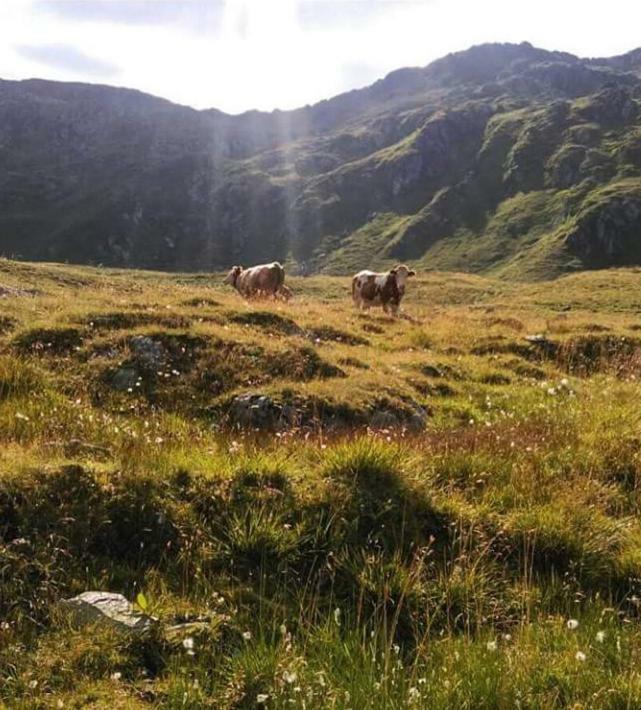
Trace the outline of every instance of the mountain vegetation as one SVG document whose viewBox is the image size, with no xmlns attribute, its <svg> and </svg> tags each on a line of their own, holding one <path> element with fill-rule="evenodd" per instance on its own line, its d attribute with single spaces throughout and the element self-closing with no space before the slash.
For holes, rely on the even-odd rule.
<svg viewBox="0 0 641 710">
<path fill-rule="evenodd" d="M 171 274 L 0 260 L 0 705 L 9 708 L 494 708 L 641 707 L 639 604 L 641 567 L 639 378 L 641 374 L 641 270 L 626 268 L 571 274 L 546 283 L 520 283 L 477 275 L 433 272 L 411 280 L 400 320 L 354 310 L 349 300 L 349 279 L 322 275 L 291 279 L 293 301 L 245 303 L 232 289 L 204 274 Z M 98 622 L 74 623 L 61 602 L 90 589 L 120 593 L 151 619 L 144 634 Z"/>
<path fill-rule="evenodd" d="M 455 269 L 523 279 L 544 278 L 575 270 L 641 264 L 641 49 L 609 59 L 582 59 L 566 53 L 546 51 L 524 45 L 483 45 L 442 58 L 423 68 L 401 69 L 368 87 L 293 111 L 249 112 L 234 117 L 215 110 L 197 111 L 127 89 L 36 80 L 0 83 L 0 251 L 8 257 L 162 269 L 203 270 L 275 259 L 288 262 L 290 271 L 340 273 L 404 260 L 424 269 Z"/>
</svg>

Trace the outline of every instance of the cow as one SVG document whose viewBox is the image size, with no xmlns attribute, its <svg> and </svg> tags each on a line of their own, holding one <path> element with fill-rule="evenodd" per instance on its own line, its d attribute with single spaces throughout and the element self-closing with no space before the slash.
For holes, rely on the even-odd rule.
<svg viewBox="0 0 641 710">
<path fill-rule="evenodd" d="M 222 283 L 232 285 L 244 298 L 251 298 L 257 296 L 270 296 L 275 297 L 284 287 L 285 272 L 282 266 L 278 261 L 273 263 L 259 265 L 245 269 L 240 266 L 234 266 L 230 271 Z"/>
<path fill-rule="evenodd" d="M 367 270 L 360 271 L 352 278 L 352 297 L 355 305 L 362 310 L 375 305 L 381 305 L 385 312 L 397 316 L 404 293 L 407 279 L 415 275 L 415 271 L 411 270 L 403 263 L 383 273 L 378 273 Z"/>
</svg>

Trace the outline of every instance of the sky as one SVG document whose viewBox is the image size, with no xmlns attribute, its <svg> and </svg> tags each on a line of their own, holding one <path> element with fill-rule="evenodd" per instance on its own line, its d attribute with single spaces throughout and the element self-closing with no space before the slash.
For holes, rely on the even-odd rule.
<svg viewBox="0 0 641 710">
<path fill-rule="evenodd" d="M 217 108 L 233 114 L 252 109 L 268 110 L 294 108 L 370 84 L 398 67 L 423 66 L 445 54 L 485 42 L 529 42 L 542 48 L 563 50 L 583 56 L 613 56 L 641 46 L 641 2 L 635 0 L 401 0 L 0 0 L 0 79 L 44 78 L 53 80 L 98 83 L 134 88 L 197 108 Z"/>
</svg>

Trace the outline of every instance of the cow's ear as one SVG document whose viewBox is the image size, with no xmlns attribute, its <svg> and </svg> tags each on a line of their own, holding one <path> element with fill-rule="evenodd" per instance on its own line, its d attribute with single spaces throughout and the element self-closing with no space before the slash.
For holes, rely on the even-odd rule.
<svg viewBox="0 0 641 710">
<path fill-rule="evenodd" d="M 415 276 L 416 274 L 417 273 L 413 270 L 411 270 L 408 272 L 408 276 Z"/>
<path fill-rule="evenodd" d="M 389 270 L 391 271 L 389 272 L 391 275 L 395 275 L 397 272 L 397 268 L 395 267 Z"/>
</svg>

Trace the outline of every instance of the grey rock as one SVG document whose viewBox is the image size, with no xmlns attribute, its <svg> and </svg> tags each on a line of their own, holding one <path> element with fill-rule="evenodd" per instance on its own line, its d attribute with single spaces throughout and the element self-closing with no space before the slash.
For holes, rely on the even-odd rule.
<svg viewBox="0 0 641 710">
<path fill-rule="evenodd" d="M 396 409 L 389 409 L 384 406 L 374 409 L 370 416 L 368 424 L 373 429 L 405 428 L 411 431 L 420 431 L 424 429 L 428 419 L 428 413 L 423 407 L 413 400 L 409 399 L 404 399 L 404 407 Z"/>
<path fill-rule="evenodd" d="M 372 415 L 369 422 L 369 426 L 373 429 L 385 429 L 398 427 L 401 423 L 399 417 L 387 410 L 377 410 Z"/>
<path fill-rule="evenodd" d="M 113 388 L 118 391 L 126 391 L 135 387 L 139 377 L 139 372 L 136 367 L 129 365 L 125 365 L 113 371 L 110 379 L 110 383 Z"/>
<path fill-rule="evenodd" d="M 147 367 L 156 368 L 161 367 L 164 363 L 166 359 L 166 352 L 162 344 L 148 336 L 135 336 L 130 339 L 129 344 L 132 351 L 140 362 Z"/>
<path fill-rule="evenodd" d="M 77 628 L 96 623 L 104 623 L 120 630 L 143 634 L 152 630 L 158 623 L 156 619 L 146 614 L 136 611 L 131 603 L 122 594 L 100 591 L 87 591 L 75 597 L 60 601 L 59 606 L 68 616 L 71 624 Z"/>
<path fill-rule="evenodd" d="M 232 424 L 242 428 L 269 429 L 286 428 L 294 423 L 296 412 L 294 407 L 277 403 L 269 396 L 259 393 L 247 393 L 236 397 L 232 400 L 228 412 L 228 416 Z"/>
</svg>

